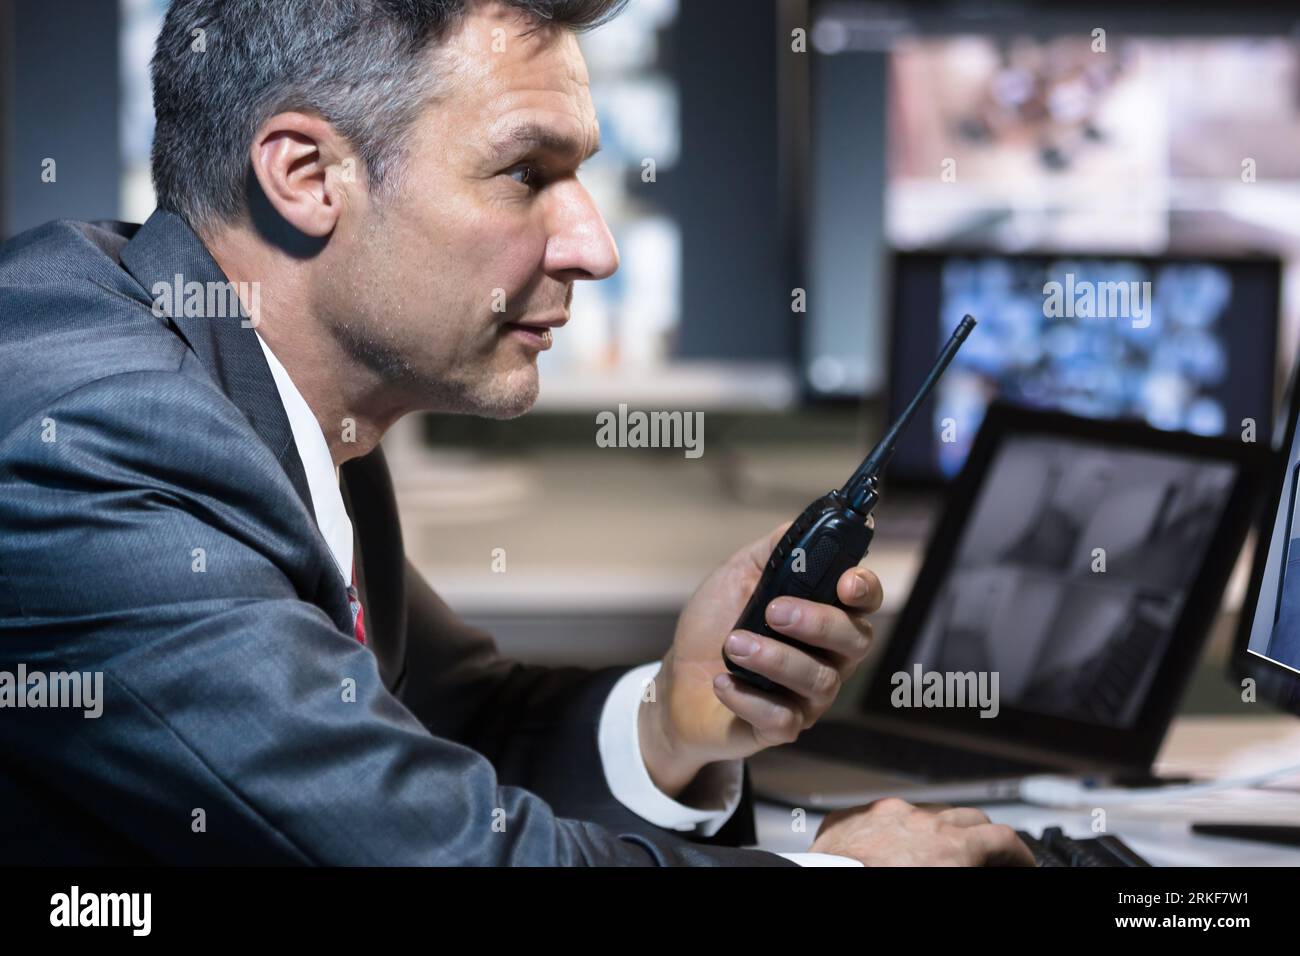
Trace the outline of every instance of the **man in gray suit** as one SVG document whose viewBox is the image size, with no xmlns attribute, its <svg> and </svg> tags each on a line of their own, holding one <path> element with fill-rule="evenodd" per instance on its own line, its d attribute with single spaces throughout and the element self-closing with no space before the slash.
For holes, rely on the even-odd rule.
<svg viewBox="0 0 1300 956">
<path fill-rule="evenodd" d="M 767 610 L 774 627 L 818 649 L 816 656 L 749 634 L 728 635 L 772 542 L 742 549 L 692 597 L 664 660 L 640 669 L 531 668 L 500 658 L 490 639 L 459 622 L 407 561 L 379 439 L 398 418 L 417 409 L 505 418 L 526 412 L 538 393 L 536 357 L 566 320 L 573 282 L 608 277 L 619 264 L 610 233 L 575 174 L 599 138 L 575 33 L 616 12 L 618 0 L 276 0 L 175 0 L 152 63 L 157 123 L 152 169 L 160 210 L 142 226 L 56 222 L 16 238 L 0 257 L 0 654 L 20 680 L 1 681 L 0 852 L 8 861 L 527 864 L 1031 863 L 1023 844 L 974 809 L 927 813 L 895 800 L 831 817 L 806 856 L 790 859 L 731 847 L 753 839 L 740 761 L 763 747 L 790 740 L 822 714 L 866 651 L 882 591 L 870 571 L 851 569 L 838 584 L 852 612 L 784 598 Z M 778 697 L 735 684 L 719 666 L 723 638 L 731 655 L 793 691 Z M 71 677 L 95 707 L 66 706 Z"/>
</svg>

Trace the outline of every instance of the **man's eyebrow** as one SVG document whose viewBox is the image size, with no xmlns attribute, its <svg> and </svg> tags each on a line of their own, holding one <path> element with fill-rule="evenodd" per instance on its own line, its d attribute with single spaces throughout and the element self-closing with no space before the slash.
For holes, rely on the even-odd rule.
<svg viewBox="0 0 1300 956">
<path fill-rule="evenodd" d="M 504 161 L 529 152 L 545 152 L 563 156 L 579 158 L 583 162 L 595 155 L 601 148 L 598 136 L 584 156 L 580 140 L 540 124 L 526 123 L 511 128 L 489 147 L 495 159 Z"/>
</svg>

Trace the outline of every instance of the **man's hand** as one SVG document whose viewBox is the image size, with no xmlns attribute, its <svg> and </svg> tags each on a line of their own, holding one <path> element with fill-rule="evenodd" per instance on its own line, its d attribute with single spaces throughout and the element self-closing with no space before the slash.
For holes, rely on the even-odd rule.
<svg viewBox="0 0 1300 956">
<path fill-rule="evenodd" d="M 1035 866 L 1033 855 L 1010 826 L 991 824 L 983 811 L 969 808 L 951 808 L 936 812 L 918 808 L 898 798 L 886 798 L 862 807 L 836 811 L 826 817 L 811 848 L 812 852 L 824 853 L 853 858 L 868 866 Z"/>
<path fill-rule="evenodd" d="M 847 570 L 837 583 L 838 598 L 854 612 L 797 598 L 783 597 L 770 602 L 765 616 L 772 629 L 815 648 L 815 656 L 771 638 L 732 629 L 759 580 L 771 551 L 790 523 L 739 551 L 707 578 L 692 597 L 679 620 L 674 640 L 654 681 L 653 699 L 642 702 L 639 722 L 641 749 L 653 782 L 668 795 L 677 796 L 707 763 L 745 757 L 772 745 L 792 741 L 823 714 L 868 651 L 874 632 L 866 616 L 879 609 L 884 597 L 879 579 L 861 566 Z M 771 679 L 789 692 L 767 693 L 732 679 L 721 658 L 724 641 L 731 660 Z"/>
</svg>

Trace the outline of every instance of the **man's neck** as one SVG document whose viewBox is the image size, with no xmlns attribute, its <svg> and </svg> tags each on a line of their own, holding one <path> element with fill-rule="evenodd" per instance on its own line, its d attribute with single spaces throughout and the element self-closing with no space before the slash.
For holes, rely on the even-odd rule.
<svg viewBox="0 0 1300 956">
<path fill-rule="evenodd" d="M 252 318 L 258 333 L 282 365 L 319 423 L 335 466 L 370 452 L 405 409 L 386 396 L 383 380 L 351 358 L 312 312 L 308 281 L 309 266 L 249 237 L 240 230 L 233 229 L 203 242 L 229 281 L 243 289 L 242 283 L 259 282 L 259 310 Z"/>
</svg>

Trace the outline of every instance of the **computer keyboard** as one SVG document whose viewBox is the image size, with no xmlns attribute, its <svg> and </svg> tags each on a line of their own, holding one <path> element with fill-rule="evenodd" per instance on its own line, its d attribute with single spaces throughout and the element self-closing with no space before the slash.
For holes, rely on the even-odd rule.
<svg viewBox="0 0 1300 956">
<path fill-rule="evenodd" d="M 1059 827 L 1044 828 L 1041 838 L 1035 838 L 1025 831 L 1017 831 L 1019 835 L 1033 853 L 1038 867 L 1150 867 L 1148 863 L 1118 838 L 1108 835 L 1079 839 L 1067 837 Z"/>
</svg>

